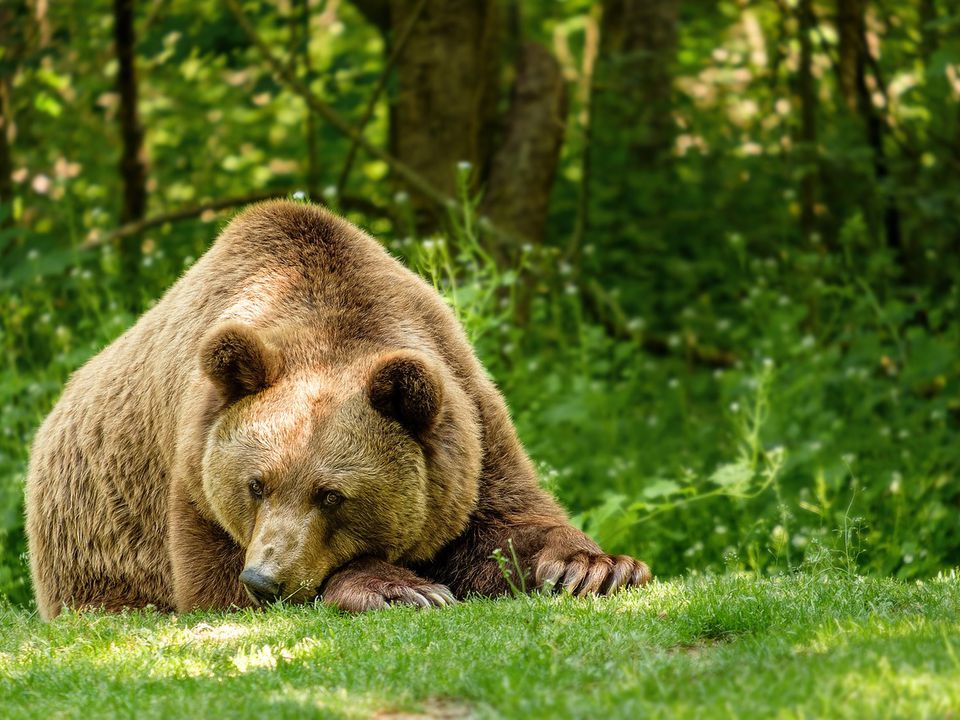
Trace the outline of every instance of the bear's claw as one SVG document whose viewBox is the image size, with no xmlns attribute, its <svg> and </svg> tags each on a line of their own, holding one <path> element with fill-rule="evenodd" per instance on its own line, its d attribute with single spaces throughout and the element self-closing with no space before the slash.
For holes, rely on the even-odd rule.
<svg viewBox="0 0 960 720">
<path fill-rule="evenodd" d="M 565 559 L 542 559 L 538 565 L 535 574 L 537 585 L 549 592 L 557 588 L 578 596 L 593 594 L 607 595 L 628 587 L 647 585 L 652 576 L 646 564 L 626 555 L 612 556 L 604 554 L 589 554 L 585 552 L 579 552 Z"/>
<path fill-rule="evenodd" d="M 421 607 L 444 606 L 455 603 L 456 601 L 449 589 L 442 585 L 427 585 L 416 587 L 404 587 L 384 588 L 381 592 L 386 604 L 407 604 L 416 605 Z"/>
<path fill-rule="evenodd" d="M 339 574 L 330 581 L 323 593 L 324 601 L 348 612 L 361 612 L 405 604 L 422 607 L 441 607 L 455 603 L 456 599 L 448 587 L 441 584 L 430 583 L 405 570 L 381 564 L 382 574 L 366 571 Z"/>
<path fill-rule="evenodd" d="M 456 603 L 456 599 L 448 588 L 442 585 L 435 585 L 419 591 L 436 605 L 443 606 Z"/>
</svg>

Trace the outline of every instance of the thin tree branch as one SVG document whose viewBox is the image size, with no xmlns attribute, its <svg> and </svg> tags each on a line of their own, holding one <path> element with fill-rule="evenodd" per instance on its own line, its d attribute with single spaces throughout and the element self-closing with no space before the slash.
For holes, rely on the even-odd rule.
<svg viewBox="0 0 960 720">
<path fill-rule="evenodd" d="M 268 190 L 237 196 L 223 198 L 154 215 L 135 222 L 128 223 L 104 234 L 92 234 L 81 244 L 81 249 L 90 249 L 123 238 L 132 236 L 154 227 L 195 218 L 207 212 L 222 210 L 267 200 L 287 197 L 301 188 L 292 187 Z M 388 209 L 366 198 L 350 196 L 338 197 L 340 209 L 345 210 L 353 210 L 371 215 L 386 217 L 396 222 L 396 219 Z"/>
<path fill-rule="evenodd" d="M 400 160 L 371 142 L 339 113 L 320 99 L 280 61 L 266 44 L 252 24 L 237 0 L 225 0 L 227 6 L 252 43 L 258 50 L 277 78 L 293 92 L 303 98 L 305 102 L 336 129 L 353 140 L 368 153 L 375 158 L 382 161 L 405 183 L 413 190 L 440 206 L 450 209 L 456 209 L 462 207 L 460 202 L 440 191 L 418 173 Z"/>
<path fill-rule="evenodd" d="M 152 4 L 148 11 L 147 16 L 143 22 L 141 29 L 138 36 L 143 37 L 147 36 L 155 23 L 160 17 L 165 0 L 153 0 Z"/>
<path fill-rule="evenodd" d="M 209 211 L 216 211 L 278 197 L 284 197 L 290 193 L 285 190 L 269 190 L 240 196 L 224 198 L 193 206 L 185 207 L 147 217 L 137 221 L 127 223 L 105 234 L 91 234 L 81 245 L 81 249 L 88 249 L 120 239 L 130 237 L 140 233 L 150 228 L 174 222 L 195 218 Z"/>
<path fill-rule="evenodd" d="M 426 0 L 420 0 L 414 9 L 407 25 L 398 36 L 382 71 L 357 128 L 358 132 L 363 133 L 375 110 L 377 101 L 386 84 L 392 70 L 426 5 Z M 336 185 L 338 196 L 346 186 L 349 177 L 358 147 L 358 143 L 355 138 L 351 144 L 342 170 Z"/>
</svg>

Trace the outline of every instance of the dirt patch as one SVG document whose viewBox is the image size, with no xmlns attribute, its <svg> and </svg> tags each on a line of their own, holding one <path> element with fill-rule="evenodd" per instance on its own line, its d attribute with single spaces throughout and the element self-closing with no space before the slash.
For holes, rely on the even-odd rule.
<svg viewBox="0 0 960 720">
<path fill-rule="evenodd" d="M 465 720 L 475 717 L 476 714 L 472 708 L 463 701 L 446 698 L 435 698 L 424 701 L 420 712 L 385 710 L 378 711 L 372 716 L 373 720 Z"/>
<path fill-rule="evenodd" d="M 733 642 L 736 639 L 734 635 L 712 638 L 702 638 L 696 641 L 680 643 L 667 649 L 668 654 L 679 654 L 691 657 L 698 657 L 705 651 Z"/>
</svg>

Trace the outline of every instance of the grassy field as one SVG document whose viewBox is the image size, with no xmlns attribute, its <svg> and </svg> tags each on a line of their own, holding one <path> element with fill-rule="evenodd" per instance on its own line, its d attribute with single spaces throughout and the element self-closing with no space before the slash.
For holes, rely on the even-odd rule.
<svg viewBox="0 0 960 720">
<path fill-rule="evenodd" d="M 470 601 L 440 611 L 396 608 L 363 616 L 346 616 L 324 607 L 275 607 L 262 612 L 170 616 L 150 613 L 66 615 L 49 625 L 15 607 L 0 608 L 0 712 L 5 718 L 96 717 L 521 717 L 954 717 L 960 714 L 960 578 L 956 574 L 920 583 L 808 574 L 768 581 L 730 576 L 667 582 L 607 599 L 548 597 Z"/>
</svg>

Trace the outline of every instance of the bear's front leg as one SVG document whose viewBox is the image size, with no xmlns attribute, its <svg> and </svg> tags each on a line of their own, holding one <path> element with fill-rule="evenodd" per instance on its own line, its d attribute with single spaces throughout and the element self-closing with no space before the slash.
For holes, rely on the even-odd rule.
<svg viewBox="0 0 960 720">
<path fill-rule="evenodd" d="M 560 589 L 579 596 L 591 594 L 610 594 L 623 588 L 646 585 L 652 577 L 647 564 L 625 555 L 608 555 L 585 534 L 557 518 L 517 515 L 510 518 L 475 518 L 470 528 L 424 568 L 434 577 L 448 584 L 459 598 L 473 593 L 486 596 L 502 595 L 516 588 L 528 592 L 538 589 Z"/>
<path fill-rule="evenodd" d="M 348 612 L 359 612 L 383 608 L 393 604 L 406 604 L 425 607 L 446 605 L 455 602 L 454 596 L 446 586 L 425 580 L 409 570 L 372 558 L 360 558 L 349 563 L 338 570 L 328 579 L 320 595 L 324 601 Z"/>
<path fill-rule="evenodd" d="M 238 579 L 244 564 L 244 552 L 220 526 L 203 516 L 188 498 L 174 489 L 172 493 L 168 519 L 169 534 L 168 547 L 173 574 L 174 595 L 177 609 L 182 612 L 197 609 L 227 609 L 233 607 L 247 607 L 254 604 Z"/>
</svg>

